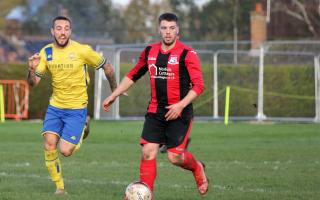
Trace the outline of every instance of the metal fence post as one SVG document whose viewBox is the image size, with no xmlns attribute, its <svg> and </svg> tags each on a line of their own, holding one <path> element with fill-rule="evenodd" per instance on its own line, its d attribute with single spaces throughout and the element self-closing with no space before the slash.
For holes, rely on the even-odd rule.
<svg viewBox="0 0 320 200">
<path fill-rule="evenodd" d="M 99 121 L 101 114 L 100 116 L 101 104 L 101 96 L 102 80 L 102 71 L 100 70 L 99 69 L 96 73 L 96 77 L 97 77 L 95 81 L 96 89 L 97 87 L 95 94 L 95 100 L 94 115 L 94 119 L 98 119 Z"/>
<path fill-rule="evenodd" d="M 121 80 L 119 79 L 121 79 L 120 74 L 120 61 L 121 63 L 120 57 L 122 50 L 120 50 L 116 52 L 115 57 L 115 72 L 116 80 L 119 86 Z M 116 119 L 120 119 L 119 102 L 119 98 L 117 98 L 114 103 L 115 105 L 115 112 L 113 113 L 115 118 Z"/>
<path fill-rule="evenodd" d="M 320 55 L 314 57 L 315 76 L 315 117 L 314 121 L 316 122 L 320 122 Z"/>
<path fill-rule="evenodd" d="M 218 118 L 218 71 L 217 67 L 218 63 L 218 53 L 217 51 L 214 55 L 214 59 L 213 74 L 213 92 L 214 96 L 213 101 L 213 118 L 216 119 Z"/>
<path fill-rule="evenodd" d="M 119 119 L 119 105 L 118 98 L 113 104 L 111 109 L 108 113 L 104 113 L 102 106 L 103 101 L 105 97 L 109 96 L 112 92 L 108 86 L 109 84 L 104 74 L 103 70 L 97 70 L 95 73 L 95 83 L 94 104 L 94 118 L 99 120 L 104 118 Z M 107 62 L 110 62 L 115 68 L 115 74 L 117 81 L 118 83 L 119 81 L 119 66 L 116 60 L 118 51 L 115 54 L 116 48 L 112 47 L 97 46 L 96 50 L 99 52 L 103 53 L 107 58 Z M 108 49 L 108 51 L 105 50 Z"/>
<path fill-rule="evenodd" d="M 263 44 L 260 48 L 259 61 L 259 74 L 258 91 L 258 100 L 257 119 L 258 121 L 262 121 L 262 120 L 266 119 L 266 117 L 263 112 L 263 95 L 264 85 L 263 87 L 264 81 L 264 49 Z"/>
</svg>

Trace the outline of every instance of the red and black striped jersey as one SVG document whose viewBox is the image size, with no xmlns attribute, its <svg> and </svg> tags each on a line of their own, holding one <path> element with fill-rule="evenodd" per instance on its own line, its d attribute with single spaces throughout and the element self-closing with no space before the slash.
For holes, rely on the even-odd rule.
<svg viewBox="0 0 320 200">
<path fill-rule="evenodd" d="M 199 96 L 202 93 L 204 85 L 199 57 L 196 52 L 190 47 L 177 40 L 175 45 L 170 51 L 164 52 L 161 48 L 161 43 L 152 44 L 146 47 L 141 53 L 138 61 L 134 68 L 133 68 L 127 73 L 127 77 L 135 82 L 147 72 L 149 73 L 151 87 L 151 99 L 148 106 L 148 112 L 153 113 L 164 113 L 167 111 L 165 107 L 176 103 L 183 99 L 192 88 Z M 192 104 L 189 104 L 184 110 L 182 115 L 193 116 Z"/>
</svg>

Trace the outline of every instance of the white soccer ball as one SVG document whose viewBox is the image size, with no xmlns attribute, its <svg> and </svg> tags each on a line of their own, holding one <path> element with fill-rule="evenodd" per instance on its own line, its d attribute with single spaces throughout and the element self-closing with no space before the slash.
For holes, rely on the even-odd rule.
<svg viewBox="0 0 320 200">
<path fill-rule="evenodd" d="M 153 199 L 152 195 L 152 191 L 150 189 L 145 183 L 138 181 L 131 183 L 126 187 L 125 194 L 125 200 L 151 200 Z"/>
</svg>

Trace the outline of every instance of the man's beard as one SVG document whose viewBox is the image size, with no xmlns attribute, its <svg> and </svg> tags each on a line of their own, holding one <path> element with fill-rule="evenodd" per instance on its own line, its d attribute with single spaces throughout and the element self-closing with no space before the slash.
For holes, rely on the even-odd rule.
<svg viewBox="0 0 320 200">
<path fill-rule="evenodd" d="M 68 43 L 69 41 L 69 37 L 64 44 L 60 44 L 56 38 L 55 36 L 54 38 L 55 42 L 58 47 L 64 48 Z"/>
<path fill-rule="evenodd" d="M 164 39 L 163 42 L 166 46 L 170 46 L 176 41 L 174 40 L 170 42 L 166 42 Z"/>
</svg>

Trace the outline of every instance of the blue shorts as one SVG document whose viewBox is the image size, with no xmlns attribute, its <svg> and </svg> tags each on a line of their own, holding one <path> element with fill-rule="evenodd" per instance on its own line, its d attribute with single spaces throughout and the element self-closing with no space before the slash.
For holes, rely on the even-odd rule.
<svg viewBox="0 0 320 200">
<path fill-rule="evenodd" d="M 87 108 L 79 109 L 62 109 L 49 105 L 47 110 L 43 124 L 43 134 L 47 133 L 45 132 L 50 132 L 57 135 L 64 140 L 73 144 L 78 144 L 81 138 L 82 134 L 85 124 L 87 113 Z"/>
</svg>

